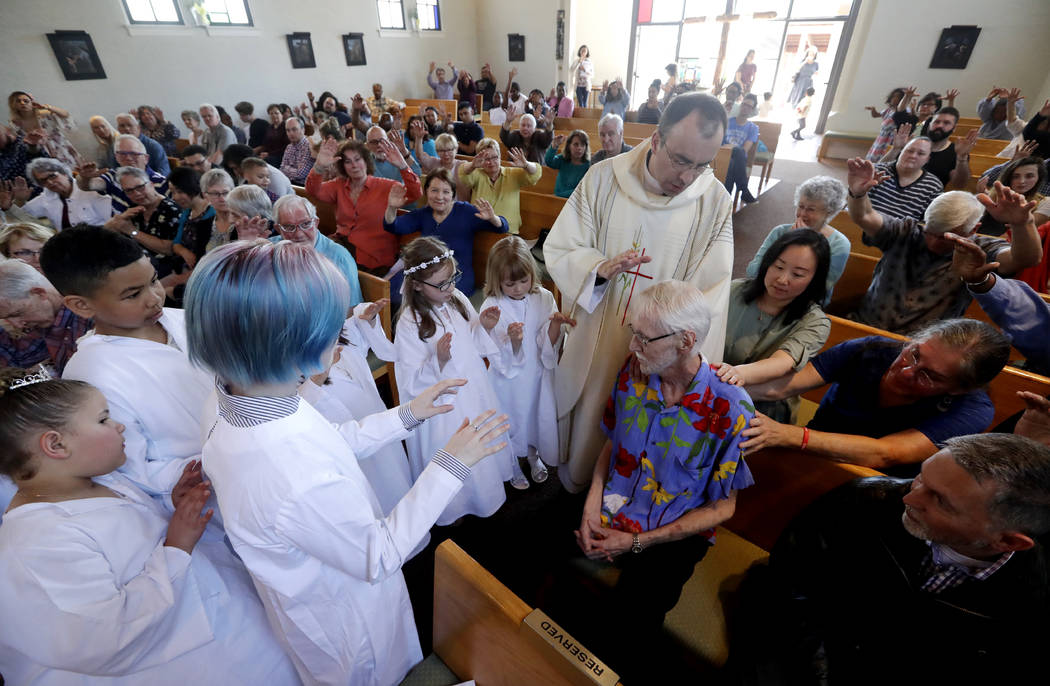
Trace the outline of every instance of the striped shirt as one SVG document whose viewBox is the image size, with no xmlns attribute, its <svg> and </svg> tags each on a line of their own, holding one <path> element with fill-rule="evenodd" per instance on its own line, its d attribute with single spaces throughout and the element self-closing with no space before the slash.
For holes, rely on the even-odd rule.
<svg viewBox="0 0 1050 686">
<path fill-rule="evenodd" d="M 869 191 L 869 196 L 874 209 L 887 216 L 904 219 L 909 218 L 923 222 L 925 210 L 935 197 L 943 191 L 943 183 L 933 174 L 924 170 L 919 178 L 909 185 L 901 187 L 897 173 L 896 163 L 876 165 L 876 170 L 889 174 L 888 178 Z"/>
</svg>

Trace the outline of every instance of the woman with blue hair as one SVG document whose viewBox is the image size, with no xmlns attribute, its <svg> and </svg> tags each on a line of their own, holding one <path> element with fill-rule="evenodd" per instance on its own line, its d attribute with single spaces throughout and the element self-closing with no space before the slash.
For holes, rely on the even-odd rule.
<svg viewBox="0 0 1050 686">
<path fill-rule="evenodd" d="M 216 373 L 218 390 L 218 418 L 203 449 L 203 464 L 214 489 L 229 539 L 251 573 L 274 630 L 288 649 L 305 684 L 397 684 L 422 656 L 401 566 L 470 474 L 470 466 L 507 445 L 498 438 L 506 431 L 505 416 L 494 417 L 494 410 L 464 422 L 387 517 L 356 461 L 387 442 L 401 439 L 425 419 L 452 410 L 451 405 L 433 405 L 439 395 L 453 392 L 465 381 L 451 378 L 430 387 L 407 405 L 335 427 L 296 393 L 301 382 L 323 384 L 350 303 L 349 286 L 337 267 L 309 247 L 285 241 L 277 243 L 240 241 L 223 246 L 206 255 L 192 273 L 185 300 L 190 359 Z"/>
</svg>

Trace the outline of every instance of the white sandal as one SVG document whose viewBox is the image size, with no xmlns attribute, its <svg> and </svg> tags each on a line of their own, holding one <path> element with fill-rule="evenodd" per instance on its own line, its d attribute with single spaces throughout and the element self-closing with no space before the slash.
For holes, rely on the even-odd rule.
<svg viewBox="0 0 1050 686">
<path fill-rule="evenodd" d="M 531 474 L 533 482 L 537 484 L 545 482 L 548 477 L 548 471 L 541 459 L 537 456 L 533 456 L 529 455 L 529 462 L 531 466 Z"/>
</svg>

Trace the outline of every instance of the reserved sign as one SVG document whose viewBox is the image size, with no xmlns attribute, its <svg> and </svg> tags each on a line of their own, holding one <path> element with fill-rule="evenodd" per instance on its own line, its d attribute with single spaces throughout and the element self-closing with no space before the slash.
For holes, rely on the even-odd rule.
<svg viewBox="0 0 1050 686">
<path fill-rule="evenodd" d="M 524 632 L 535 636 L 565 659 L 575 673 L 585 677 L 585 680 L 573 679 L 581 683 L 589 683 L 604 686 L 615 686 L 619 681 L 618 675 L 599 660 L 540 609 L 534 609 L 524 618 L 522 626 Z"/>
</svg>

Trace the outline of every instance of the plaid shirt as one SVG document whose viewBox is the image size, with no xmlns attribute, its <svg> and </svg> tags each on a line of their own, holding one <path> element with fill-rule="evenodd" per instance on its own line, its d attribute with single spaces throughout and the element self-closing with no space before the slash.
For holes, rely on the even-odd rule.
<svg viewBox="0 0 1050 686">
<path fill-rule="evenodd" d="M 76 341 L 92 327 L 92 320 L 81 318 L 64 306 L 57 313 L 55 319 L 49 328 L 35 331 L 19 338 L 14 338 L 5 330 L 0 330 L 0 367 L 13 367 L 28 368 L 38 363 L 50 360 L 60 376 L 66 364 L 76 350 Z"/>
<path fill-rule="evenodd" d="M 1005 553 L 987 567 L 977 568 L 962 565 L 947 558 L 943 546 L 926 542 L 931 546 L 931 550 L 922 563 L 921 570 L 922 577 L 926 579 L 920 587 L 921 591 L 936 594 L 959 586 L 969 580 L 981 581 L 988 578 L 1006 564 L 1013 555 L 1013 551 Z"/>
</svg>

